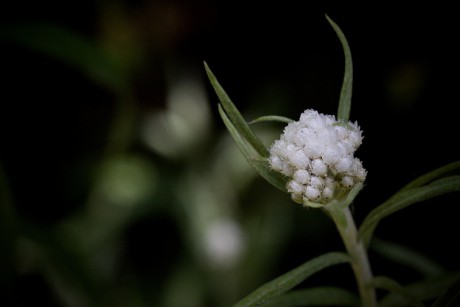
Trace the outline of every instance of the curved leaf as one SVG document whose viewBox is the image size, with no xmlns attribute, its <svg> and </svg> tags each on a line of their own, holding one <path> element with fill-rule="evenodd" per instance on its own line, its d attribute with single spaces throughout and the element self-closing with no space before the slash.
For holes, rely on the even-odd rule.
<svg viewBox="0 0 460 307">
<path fill-rule="evenodd" d="M 449 173 L 460 169 L 460 161 L 456 161 L 449 164 L 445 165 L 423 175 L 412 181 L 401 189 L 398 193 L 404 191 L 417 187 L 422 186 Z"/>
<path fill-rule="evenodd" d="M 221 105 L 219 103 L 218 109 L 223 121 L 234 140 L 237 146 L 250 165 L 266 180 L 273 185 L 282 191 L 287 192 L 286 188 L 286 184 L 287 180 L 279 173 L 272 171 L 266 159 L 260 156 L 246 139 L 242 137 L 237 129 L 230 120 L 227 115 L 223 110 Z"/>
<path fill-rule="evenodd" d="M 263 304 L 270 299 L 278 296 L 288 291 L 303 281 L 310 276 L 319 271 L 333 265 L 349 262 L 349 257 L 347 254 L 340 252 L 331 252 L 317 257 L 286 273 L 262 286 L 244 298 L 235 305 L 235 307 L 250 306 L 255 306 Z"/>
<path fill-rule="evenodd" d="M 233 103 L 230 98 L 217 80 L 215 76 L 212 72 L 208 66 L 206 62 L 204 62 L 205 69 L 208 77 L 219 99 L 224 110 L 232 124 L 235 128 L 239 135 L 249 143 L 257 152 L 260 156 L 265 157 L 269 156 L 268 150 L 254 133 L 251 129 L 246 121 Z"/>
<path fill-rule="evenodd" d="M 315 288 L 290 291 L 267 302 L 264 306 L 281 306 L 285 307 L 294 306 L 359 306 L 359 299 L 357 295 L 347 290 L 335 287 L 317 287 Z"/>
<path fill-rule="evenodd" d="M 331 19 L 326 15 L 327 20 L 333 28 L 337 35 L 342 45 L 344 53 L 345 59 L 345 63 L 344 76 L 341 91 L 338 109 L 337 115 L 337 119 L 348 123 L 351 107 L 352 88 L 353 78 L 353 68 L 351 52 L 346 38 L 344 34 L 337 24 Z"/>
<path fill-rule="evenodd" d="M 47 24 L 31 24 L 33 25 L 10 26 L 4 27 L 0 32 L 0 38 L 33 49 L 33 50 L 52 57 L 85 73 L 88 77 L 114 91 L 123 94 L 127 91 L 128 83 L 126 76 L 119 65 L 104 50 L 88 39 L 68 29 L 57 25 Z"/>
<path fill-rule="evenodd" d="M 437 301 L 441 302 L 443 297 L 442 293 L 447 294 L 450 290 L 445 290 L 457 280 L 459 276 L 459 272 L 447 272 L 434 277 L 403 286 L 408 291 L 420 301 L 432 300 L 438 297 Z M 389 293 L 382 298 L 379 302 L 379 307 L 407 307 L 407 301 L 399 293 Z M 448 306 L 441 304 L 435 307 Z M 459 305 L 451 305 L 451 307 L 457 306 Z M 430 306 L 434 307 L 434 305 Z"/>
<path fill-rule="evenodd" d="M 374 238 L 370 244 L 370 248 L 379 254 L 386 258 L 395 262 L 412 268 L 427 277 L 431 277 L 436 276 L 442 273 L 444 269 L 441 265 L 431 259 L 420 253 L 407 247 L 400 244 L 395 243 Z"/>
<path fill-rule="evenodd" d="M 424 307 L 424 304 L 415 297 L 414 294 L 409 291 L 402 286 L 397 282 L 390 278 L 383 276 L 378 276 L 373 279 L 371 284 L 375 287 L 399 294 L 406 302 L 409 306 L 420 307 Z"/>
<path fill-rule="evenodd" d="M 456 279 L 452 282 L 451 282 L 449 286 L 437 299 L 433 304 L 431 307 L 451 307 L 460 306 L 460 276 L 457 272 L 456 277 Z"/>
<path fill-rule="evenodd" d="M 270 115 L 266 116 L 262 116 L 253 120 L 248 123 L 251 124 L 267 121 L 275 121 L 289 124 L 290 123 L 294 121 L 294 120 L 291 119 L 286 117 L 274 115 Z"/>
<path fill-rule="evenodd" d="M 373 233 L 377 225 L 383 218 L 408 206 L 440 195 L 460 190 L 460 176 L 452 176 L 437 180 L 425 186 L 415 188 L 401 192 L 397 195 L 391 198 L 370 212 L 364 220 L 359 229 L 359 238 L 368 246 Z"/>
</svg>

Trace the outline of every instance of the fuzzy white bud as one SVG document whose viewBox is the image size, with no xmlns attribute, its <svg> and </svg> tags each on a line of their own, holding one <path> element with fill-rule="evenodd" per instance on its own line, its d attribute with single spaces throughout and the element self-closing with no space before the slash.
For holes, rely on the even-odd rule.
<svg viewBox="0 0 460 307">
<path fill-rule="evenodd" d="M 307 184 L 310 180 L 311 177 L 309 171 L 305 169 L 299 169 L 294 172 L 293 179 L 297 182 L 301 183 L 302 184 Z"/>
<path fill-rule="evenodd" d="M 367 173 L 363 167 L 361 161 L 353 156 L 356 150 L 362 142 L 362 133 L 357 123 L 347 122 L 337 122 L 334 116 L 321 114 L 314 110 L 308 109 L 301 114 L 299 121 L 293 122 L 286 126 L 279 140 L 275 141 L 271 147 L 269 162 L 273 170 L 280 172 L 290 178 L 287 188 L 295 201 L 300 202 L 303 198 L 311 202 L 322 204 L 326 203 L 332 199 L 337 189 L 350 189 L 356 184 L 364 181 Z"/>
<path fill-rule="evenodd" d="M 312 160 L 312 162 L 311 169 L 312 173 L 318 176 L 325 176 L 327 173 L 327 167 L 323 160 L 319 158 Z"/>
<path fill-rule="evenodd" d="M 308 186 L 307 186 L 305 190 L 305 195 L 307 199 L 311 201 L 315 201 L 319 200 L 320 196 L 321 196 L 320 192 L 316 187 Z"/>
</svg>

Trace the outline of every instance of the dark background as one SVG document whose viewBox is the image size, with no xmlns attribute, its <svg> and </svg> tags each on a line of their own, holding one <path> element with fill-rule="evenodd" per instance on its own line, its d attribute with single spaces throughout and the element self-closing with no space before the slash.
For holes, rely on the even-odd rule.
<svg viewBox="0 0 460 307">
<path fill-rule="evenodd" d="M 209 269 L 199 261 L 186 235 L 188 223 L 174 188 L 188 170 L 206 169 L 213 157 L 215 147 L 227 134 L 217 112 L 217 98 L 207 81 L 203 66 L 205 60 L 240 110 L 249 119 L 271 113 L 296 119 L 305 108 L 312 108 L 326 114 L 335 114 L 343 75 L 343 53 L 338 39 L 325 18 L 326 13 L 341 27 L 349 42 L 354 62 L 354 85 L 351 120 L 359 122 L 365 137 L 358 154 L 368 172 L 366 186 L 352 207 L 358 223 L 374 208 L 411 180 L 437 167 L 458 160 L 458 111 L 459 57 L 457 18 L 454 8 L 440 2 L 410 5 L 380 1 L 369 4 L 323 1 L 313 3 L 285 2 L 251 4 L 241 1 L 76 1 L 57 3 L 2 4 L 0 9 L 1 35 L 0 150 L 2 193 L 1 215 L 2 295 L 14 307 L 40 301 L 49 306 L 111 305 L 115 300 L 124 305 L 166 306 L 169 280 L 179 266 L 187 266 L 193 283 L 201 284 L 199 299 L 190 299 L 187 306 L 214 306 L 231 304 L 259 285 L 323 252 L 342 249 L 338 236 L 328 220 L 313 210 L 301 209 L 260 179 L 253 179 L 239 192 L 233 214 L 238 219 L 269 224 L 270 219 L 259 220 L 265 201 L 288 220 L 290 225 L 276 251 L 260 250 L 251 254 L 249 263 L 257 263 L 259 254 L 271 259 L 250 282 L 225 295 L 214 289 L 229 274 L 238 282 L 237 271 Z M 97 170 L 115 157 L 134 156 L 156 172 L 158 178 L 150 182 L 153 192 L 143 197 L 141 208 L 119 225 L 110 240 L 112 248 L 100 249 L 117 255 L 111 273 L 104 278 L 91 271 L 91 257 L 69 238 L 62 225 L 85 214 L 98 181 Z M 376 233 L 379 237 L 423 252 L 450 270 L 458 270 L 458 195 L 453 193 L 407 208 L 382 222 Z M 152 151 L 141 139 L 140 130 L 147 114 L 159 113 L 167 109 L 168 84 L 184 71 L 204 87 L 210 112 L 208 133 L 198 138 L 199 147 L 180 151 L 179 158 Z M 37 27 L 44 24 L 62 27 L 115 55 L 130 92 L 127 100 L 122 89 L 109 87 L 77 65 L 16 39 L 11 29 L 18 26 Z M 396 268 L 376 255 L 374 272 L 409 282 L 418 277 L 414 271 Z M 349 287 L 348 279 L 331 274 L 317 280 L 323 284 L 331 280 Z M 76 233 L 84 234 L 84 225 L 75 223 Z M 113 132 L 116 125 L 124 127 L 121 132 Z M 103 211 L 101 215 L 110 219 L 110 213 Z"/>
</svg>

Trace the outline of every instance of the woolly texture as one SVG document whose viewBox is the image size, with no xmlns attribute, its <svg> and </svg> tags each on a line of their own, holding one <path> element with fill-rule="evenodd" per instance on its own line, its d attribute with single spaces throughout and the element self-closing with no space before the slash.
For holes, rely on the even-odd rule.
<svg viewBox="0 0 460 307">
<path fill-rule="evenodd" d="M 357 123 L 336 121 L 335 116 L 319 114 L 316 110 L 307 109 L 301 115 L 299 121 L 289 123 L 285 128 L 280 138 L 273 143 L 270 149 L 269 163 L 272 169 L 281 173 L 291 179 L 287 185 L 287 190 L 292 194 L 292 199 L 298 203 L 306 203 L 305 201 L 312 203 L 324 204 L 328 202 L 338 194 L 351 188 L 356 184 L 364 181 L 367 173 L 359 159 L 354 157 L 354 153 L 361 144 L 363 139 L 361 130 Z"/>
</svg>

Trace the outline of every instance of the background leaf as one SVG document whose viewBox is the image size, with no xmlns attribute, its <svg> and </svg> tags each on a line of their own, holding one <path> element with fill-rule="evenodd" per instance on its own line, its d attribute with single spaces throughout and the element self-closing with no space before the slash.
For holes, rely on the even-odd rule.
<svg viewBox="0 0 460 307">
<path fill-rule="evenodd" d="M 117 93 L 125 93 L 128 88 L 128 84 L 127 77 L 116 61 L 98 45 L 86 38 L 62 26 L 50 24 L 34 24 L 32 25 L 9 26 L 1 29 L 0 34 L 0 38 L 22 45 L 47 55 L 81 71 L 93 80 L 101 84 L 111 90 Z"/>
<path fill-rule="evenodd" d="M 286 307 L 293 306 L 359 306 L 359 299 L 357 295 L 347 290 L 335 287 L 317 287 L 314 288 L 298 290 L 294 290 L 272 299 L 263 306 L 273 306 L 271 307 L 280 306 Z"/>
<path fill-rule="evenodd" d="M 440 195 L 460 190 L 460 176 L 453 176 L 441 179 L 440 179 L 425 186 L 411 189 L 399 193 L 371 211 L 364 220 L 359 229 L 359 237 L 368 245 L 375 229 L 380 221 L 385 217 L 411 205 Z"/>
<path fill-rule="evenodd" d="M 445 270 L 441 265 L 424 255 L 414 250 L 400 244 L 393 242 L 385 241 L 377 238 L 373 238 L 370 245 L 371 249 L 376 252 L 380 255 L 390 260 L 408 267 L 413 268 L 413 269 L 427 277 L 431 277 L 439 275 Z"/>
<path fill-rule="evenodd" d="M 450 285 L 437 299 L 433 304 L 432 307 L 452 307 L 459 306 L 460 304 L 460 276 L 457 272 L 456 277 L 456 279 Z"/>
<path fill-rule="evenodd" d="M 373 279 L 372 285 L 378 288 L 384 289 L 398 294 L 404 298 L 406 302 L 406 305 L 417 307 L 422 307 L 425 305 L 417 299 L 414 294 L 409 291 L 403 287 L 397 282 L 390 278 L 383 276 L 378 276 Z"/>
<path fill-rule="evenodd" d="M 406 285 L 404 285 L 404 289 L 409 292 L 420 301 L 425 301 L 432 300 L 440 296 L 443 292 L 447 294 L 446 289 L 453 284 L 454 281 L 458 279 L 458 272 L 447 272 L 440 275 L 432 277 Z M 400 294 L 396 293 L 390 293 L 385 296 L 379 301 L 379 307 L 402 307 L 407 306 L 407 301 Z M 436 301 L 440 301 L 439 297 Z M 445 305 L 440 305 L 437 307 L 444 306 Z"/>
<path fill-rule="evenodd" d="M 460 169 L 460 161 L 456 161 L 445 165 L 423 175 L 412 181 L 395 194 L 396 196 L 398 192 L 402 192 L 416 187 L 422 186 L 428 183 L 445 175 Z"/>
<path fill-rule="evenodd" d="M 331 252 L 317 257 L 286 273 L 262 286 L 244 298 L 234 306 L 236 307 L 253 306 L 263 304 L 270 299 L 280 295 L 288 291 L 303 281 L 310 276 L 319 271 L 330 266 L 348 262 L 349 258 L 347 254 L 340 252 Z"/>
</svg>

